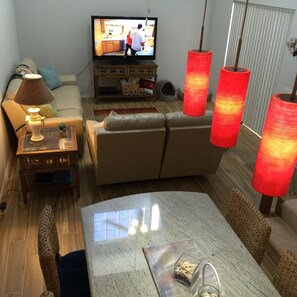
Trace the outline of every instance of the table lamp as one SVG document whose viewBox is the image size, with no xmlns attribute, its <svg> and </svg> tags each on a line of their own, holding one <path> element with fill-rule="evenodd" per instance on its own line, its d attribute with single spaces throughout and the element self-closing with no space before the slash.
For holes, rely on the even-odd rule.
<svg viewBox="0 0 297 297">
<path fill-rule="evenodd" d="M 55 98 L 44 82 L 41 75 L 37 74 L 24 74 L 22 82 L 15 97 L 15 102 L 22 105 L 26 105 L 33 106 L 28 109 L 30 116 L 26 116 L 26 121 L 28 125 L 32 132 L 31 141 L 40 141 L 44 139 L 44 136 L 41 134 L 42 122 L 44 118 L 37 113 L 41 110 L 36 106 L 46 104 L 50 102 Z"/>
</svg>

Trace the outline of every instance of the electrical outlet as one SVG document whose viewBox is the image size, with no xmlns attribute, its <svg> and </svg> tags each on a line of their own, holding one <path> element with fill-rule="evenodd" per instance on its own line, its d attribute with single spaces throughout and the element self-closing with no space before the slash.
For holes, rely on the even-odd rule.
<svg viewBox="0 0 297 297">
<path fill-rule="evenodd" d="M 285 93 L 291 94 L 292 93 L 292 89 L 291 89 L 287 87 L 285 89 Z"/>
</svg>

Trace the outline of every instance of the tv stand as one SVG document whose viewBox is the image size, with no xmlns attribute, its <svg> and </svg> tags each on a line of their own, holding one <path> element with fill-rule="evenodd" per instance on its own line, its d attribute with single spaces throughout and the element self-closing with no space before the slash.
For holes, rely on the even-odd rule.
<svg viewBox="0 0 297 297">
<path fill-rule="evenodd" d="M 110 65 L 140 65 L 140 62 L 137 60 L 130 60 L 129 58 L 127 59 L 111 60 L 110 59 L 107 63 Z"/>
<path fill-rule="evenodd" d="M 137 60 L 138 64 L 129 64 L 131 60 L 124 63 L 120 62 L 114 61 L 110 63 L 112 61 L 102 61 L 94 62 L 93 66 L 94 80 L 94 92 L 96 100 L 105 99 L 128 98 L 150 98 L 156 101 L 157 70 L 158 65 L 151 61 L 138 61 Z M 125 95 L 120 86 L 120 79 L 128 79 L 130 78 L 146 78 L 153 79 L 155 83 L 154 86 L 153 94 L 144 93 L 140 94 L 133 94 Z M 109 84 L 112 82 L 118 86 L 110 86 L 112 85 L 107 86 L 106 83 L 107 79 Z M 105 91 L 111 89 L 110 93 Z"/>
</svg>

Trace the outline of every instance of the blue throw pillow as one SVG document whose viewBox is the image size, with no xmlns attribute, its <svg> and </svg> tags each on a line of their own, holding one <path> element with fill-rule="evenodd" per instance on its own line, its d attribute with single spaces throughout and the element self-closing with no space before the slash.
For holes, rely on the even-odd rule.
<svg viewBox="0 0 297 297">
<path fill-rule="evenodd" d="M 62 85 L 62 84 L 57 74 L 57 72 L 55 66 L 49 66 L 46 68 L 42 69 L 38 69 L 38 73 L 42 76 L 45 83 L 51 91 L 52 90 Z"/>
</svg>

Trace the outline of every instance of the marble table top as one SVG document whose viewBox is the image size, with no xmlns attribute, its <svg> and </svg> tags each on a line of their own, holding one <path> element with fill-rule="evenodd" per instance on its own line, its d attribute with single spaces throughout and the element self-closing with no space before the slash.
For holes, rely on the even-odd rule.
<svg viewBox="0 0 297 297">
<path fill-rule="evenodd" d="M 191 240 L 195 242 L 206 259 L 213 264 L 217 271 L 226 297 L 255 296 L 280 296 L 269 280 L 226 221 L 207 194 L 190 192 L 153 192 L 122 197 L 98 203 L 82 208 L 82 218 L 89 277 L 92 297 L 103 296 L 159 296 L 150 269 L 143 252 L 142 248 L 178 241 Z M 192 296 L 191 292 L 185 290 L 184 296 Z"/>
</svg>

